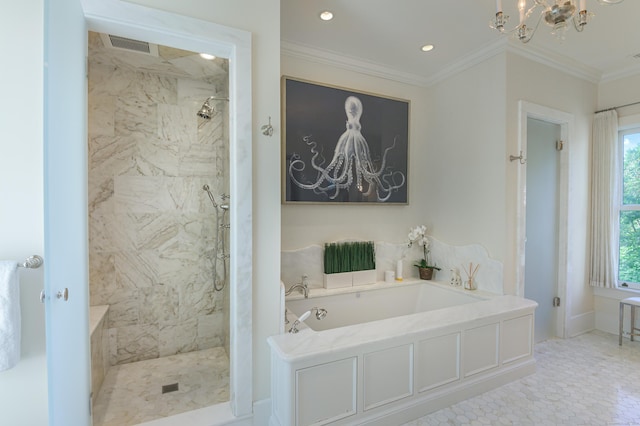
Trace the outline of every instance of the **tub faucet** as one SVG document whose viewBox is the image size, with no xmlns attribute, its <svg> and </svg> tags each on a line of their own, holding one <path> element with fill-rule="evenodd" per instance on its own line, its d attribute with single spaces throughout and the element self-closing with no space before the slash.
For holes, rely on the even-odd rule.
<svg viewBox="0 0 640 426">
<path fill-rule="evenodd" d="M 302 281 L 301 283 L 297 283 L 293 285 L 285 292 L 285 296 L 286 296 L 290 295 L 293 291 L 297 289 L 298 290 L 303 294 L 305 298 L 308 298 L 309 289 L 308 287 L 308 283 L 307 281 L 308 277 L 306 274 L 302 276 Z"/>
</svg>

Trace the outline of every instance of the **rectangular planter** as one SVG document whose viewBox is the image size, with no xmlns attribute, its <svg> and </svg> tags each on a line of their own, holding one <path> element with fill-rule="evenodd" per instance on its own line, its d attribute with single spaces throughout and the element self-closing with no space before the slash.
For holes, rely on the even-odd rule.
<svg viewBox="0 0 640 426">
<path fill-rule="evenodd" d="M 348 287 L 359 285 L 374 284 L 377 280 L 377 275 L 376 270 L 366 270 L 364 271 L 358 271 L 329 274 L 324 274 L 323 284 L 325 289 L 330 289 Z"/>
<path fill-rule="evenodd" d="M 375 269 L 370 270 L 356 271 L 352 272 L 353 276 L 353 280 L 352 285 L 354 286 L 361 285 L 372 284 L 376 283 L 377 279 L 377 274 Z"/>
<path fill-rule="evenodd" d="M 345 273 L 324 274 L 323 284 L 325 289 L 330 289 L 347 287 L 351 287 L 353 282 L 352 273 L 350 272 L 343 272 Z"/>
</svg>

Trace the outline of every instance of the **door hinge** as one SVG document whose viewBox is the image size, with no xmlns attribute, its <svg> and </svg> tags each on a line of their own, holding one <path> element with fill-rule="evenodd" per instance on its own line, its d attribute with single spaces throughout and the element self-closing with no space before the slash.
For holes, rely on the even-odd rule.
<svg viewBox="0 0 640 426">
<path fill-rule="evenodd" d="M 563 149 L 564 142 L 562 140 L 558 140 L 557 142 L 556 140 L 556 150 L 558 151 L 562 151 Z"/>
<path fill-rule="evenodd" d="M 554 297 L 553 300 L 553 307 L 559 307 L 561 302 L 560 297 Z"/>
</svg>

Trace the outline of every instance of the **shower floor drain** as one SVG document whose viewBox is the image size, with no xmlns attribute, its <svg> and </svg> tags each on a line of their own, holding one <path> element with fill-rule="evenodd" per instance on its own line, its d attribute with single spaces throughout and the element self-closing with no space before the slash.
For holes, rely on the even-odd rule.
<svg viewBox="0 0 640 426">
<path fill-rule="evenodd" d="M 178 383 L 174 383 L 174 384 L 163 385 L 162 388 L 162 394 L 163 394 L 180 390 L 179 389 L 179 385 Z"/>
</svg>

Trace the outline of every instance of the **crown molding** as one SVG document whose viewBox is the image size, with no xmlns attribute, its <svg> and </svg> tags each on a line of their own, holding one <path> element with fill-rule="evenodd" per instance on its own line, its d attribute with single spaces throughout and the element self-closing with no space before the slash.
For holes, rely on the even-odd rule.
<svg viewBox="0 0 640 426">
<path fill-rule="evenodd" d="M 636 64 L 631 66 L 618 70 L 610 72 L 603 74 L 602 78 L 600 82 L 602 83 L 606 83 L 621 79 L 640 75 L 640 64 Z"/>
<path fill-rule="evenodd" d="M 372 76 L 422 87 L 428 87 L 427 80 L 422 76 L 402 71 L 377 63 L 354 57 L 349 57 L 339 53 L 310 46 L 281 40 L 281 55 L 304 60 L 320 64 L 328 65 Z"/>
<path fill-rule="evenodd" d="M 436 84 L 450 77 L 481 63 L 505 51 L 506 40 L 501 38 L 470 54 L 466 55 L 446 66 L 441 70 L 432 76 L 428 81 L 428 85 L 431 86 Z"/>
<path fill-rule="evenodd" d="M 518 42 L 509 39 L 506 46 L 507 51 L 533 61 L 553 68 L 575 77 L 583 79 L 595 84 L 599 83 L 602 77 L 602 73 L 596 69 L 569 58 L 550 51 L 541 49 L 535 46 Z"/>
<path fill-rule="evenodd" d="M 640 66 L 635 66 L 604 76 L 599 70 L 563 56 L 528 44 L 524 44 L 502 37 L 482 48 L 451 63 L 432 76 L 428 77 L 395 69 L 388 66 L 359 58 L 351 57 L 335 52 L 284 40 L 281 41 L 281 55 L 336 67 L 364 74 L 421 87 L 430 87 L 450 77 L 485 61 L 503 52 L 509 52 L 560 71 L 578 78 L 597 84 L 605 79 L 609 81 L 640 73 Z"/>
</svg>

